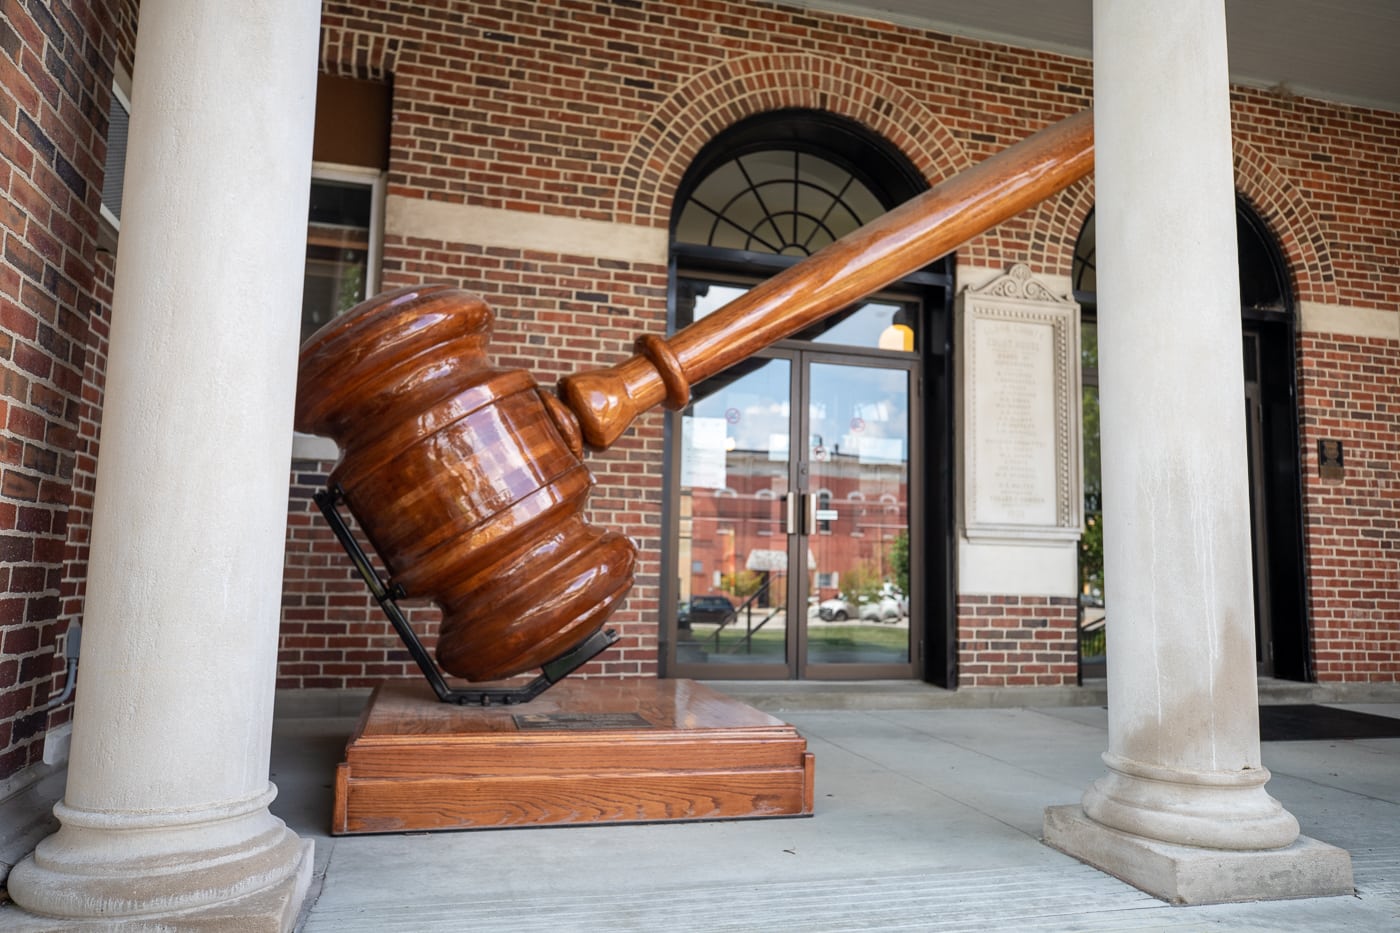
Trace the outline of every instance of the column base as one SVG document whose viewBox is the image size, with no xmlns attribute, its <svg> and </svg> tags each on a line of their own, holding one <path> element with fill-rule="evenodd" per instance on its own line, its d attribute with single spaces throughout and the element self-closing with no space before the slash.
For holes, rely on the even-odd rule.
<svg viewBox="0 0 1400 933">
<path fill-rule="evenodd" d="M 44 917 L 29 913 L 12 903 L 4 914 L 5 928 L 13 933 L 78 933 L 87 930 L 104 933 L 147 931 L 154 929 L 177 929 L 194 933 L 289 933 L 293 930 L 309 890 L 312 876 L 314 842 L 300 839 L 297 863 L 289 875 L 276 884 L 245 896 L 194 910 L 164 914 L 150 914 L 135 918 L 79 920 Z"/>
<path fill-rule="evenodd" d="M 1298 820 L 1264 790 L 1271 774 L 1263 766 L 1215 772 L 1142 762 L 1106 751 L 1102 757 L 1109 770 L 1086 790 L 1081 802 L 1086 816 L 1097 823 L 1133 835 L 1193 848 L 1255 851 L 1282 849 L 1299 836 Z"/>
<path fill-rule="evenodd" d="M 1079 804 L 1046 808 L 1044 819 L 1044 843 L 1170 903 L 1187 905 L 1354 894 L 1350 856 L 1347 851 L 1303 836 L 1284 848 L 1261 850 L 1232 850 L 1201 848 L 1162 842 L 1107 827 L 1090 819 Z"/>
<path fill-rule="evenodd" d="M 311 848 L 267 809 L 277 790 L 269 783 L 266 788 L 244 799 L 196 808 L 176 808 L 160 811 L 126 811 L 83 809 L 62 801 L 53 808 L 62 828 L 38 844 L 34 852 L 15 866 L 8 878 L 9 896 L 18 907 L 37 918 L 55 918 L 34 929 L 63 928 L 56 920 L 80 924 L 93 921 L 150 929 L 166 918 L 178 918 L 183 929 L 187 918 L 222 918 L 238 930 L 289 930 L 309 885 Z"/>
</svg>

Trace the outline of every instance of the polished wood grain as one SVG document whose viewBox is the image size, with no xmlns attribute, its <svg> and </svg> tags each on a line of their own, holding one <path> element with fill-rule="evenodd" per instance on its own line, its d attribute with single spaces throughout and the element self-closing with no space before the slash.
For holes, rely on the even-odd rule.
<svg viewBox="0 0 1400 933">
<path fill-rule="evenodd" d="M 685 328 L 665 342 L 650 336 L 639 342 L 638 355 L 613 368 L 566 376 L 559 385 L 560 396 L 578 417 L 586 442 L 599 449 L 609 447 L 640 413 L 664 402 L 677 410 L 687 404 L 688 387 L 817 322 L 952 251 L 956 247 L 1086 176 L 1093 168 L 1092 112 L 1085 111 L 1050 127 L 938 185 L 756 287 L 723 308 Z"/>
<path fill-rule="evenodd" d="M 568 651 L 596 632 L 631 587 L 635 548 L 625 536 L 587 524 L 582 515 L 591 483 L 576 422 L 551 393 L 543 392 L 528 373 L 492 367 L 486 353 L 492 315 L 480 297 L 443 285 L 392 291 L 357 306 L 316 333 L 302 348 L 296 414 L 297 429 L 333 438 L 344 452 L 331 476 L 389 574 L 407 597 L 433 599 L 443 611 L 436 659 L 447 672 L 474 681 L 498 679 L 538 667 Z"/>
<path fill-rule="evenodd" d="M 350 741 L 337 774 L 333 830 L 336 834 L 809 815 L 813 806 L 813 760 L 804 739 L 788 724 L 691 681 L 638 678 L 619 680 L 565 680 L 531 703 L 510 707 L 466 708 L 436 702 L 423 683 L 387 682 L 377 690 Z M 520 729 L 517 717 L 545 719 L 563 713 L 568 727 Z M 590 717 L 636 719 L 634 726 L 590 728 Z"/>
<path fill-rule="evenodd" d="M 667 340 L 651 333 L 638 338 L 638 355 L 613 368 L 565 377 L 556 396 L 541 389 L 528 373 L 493 367 L 486 352 L 493 316 L 479 296 L 437 284 L 389 292 L 359 305 L 314 334 L 301 349 L 296 428 L 333 438 L 344 452 L 331 477 L 391 576 L 407 597 L 433 600 L 444 610 L 436 658 L 446 672 L 473 681 L 500 679 L 539 667 L 577 646 L 598 630 L 631 588 L 636 553 L 629 539 L 591 525 L 583 517 L 592 479 L 582 459 L 585 444 L 602 449 L 615 441 L 639 413 L 663 402 L 675 409 L 688 403 L 690 386 L 803 329 L 936 258 L 1087 174 L 1093 165 L 1092 120 L 1087 112 L 1052 127 L 960 174 L 842 239 Z"/>
</svg>

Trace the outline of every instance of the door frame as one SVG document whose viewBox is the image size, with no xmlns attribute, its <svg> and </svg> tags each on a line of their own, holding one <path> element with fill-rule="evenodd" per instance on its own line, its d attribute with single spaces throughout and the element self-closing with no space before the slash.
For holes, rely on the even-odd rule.
<svg viewBox="0 0 1400 933">
<path fill-rule="evenodd" d="M 657 622 L 658 631 L 660 676 L 681 676 L 699 679 L 746 679 L 783 680 L 792 679 L 793 661 L 792 637 L 787 637 L 782 661 L 766 663 L 708 663 L 696 666 L 698 670 L 678 672 L 683 665 L 678 658 L 677 620 L 669 609 L 678 605 L 680 597 L 680 565 L 681 479 L 679 439 L 682 435 L 682 411 L 667 410 L 665 414 L 664 493 L 661 558 L 661 608 Z M 797 391 L 798 353 L 780 344 L 754 354 L 748 360 L 784 360 L 789 363 L 788 392 L 791 397 Z M 790 495 L 796 484 L 795 463 L 789 457 L 787 483 Z M 783 541 L 791 564 L 792 538 L 785 534 Z M 791 613 L 791 576 L 789 572 L 788 591 L 784 596 Z"/>
<path fill-rule="evenodd" d="M 923 540 L 928 530 L 919 519 L 916 504 L 923 501 L 924 456 L 922 400 L 920 390 L 921 360 L 905 356 L 893 358 L 878 351 L 838 350 L 822 345 L 813 345 L 797 352 L 795 372 L 799 390 L 794 399 L 810 398 L 811 368 L 813 364 L 859 366 L 890 371 L 905 371 L 908 379 L 908 437 L 906 513 L 910 552 L 908 659 L 902 663 L 811 662 L 808 658 L 808 628 L 806 615 L 802 617 L 789 652 L 790 677 L 805 680 L 842 680 L 915 679 L 923 666 L 920 652 L 925 640 L 916 622 L 925 610 L 924 575 L 915 572 L 923 552 Z M 805 440 L 809 433 L 809 415 L 804 404 L 794 420 L 795 438 Z M 809 531 L 795 536 L 799 556 L 811 548 L 803 543 L 812 536 Z M 794 576 L 790 574 L 791 598 L 800 595 Z M 803 594 L 801 603 L 789 603 L 806 606 L 806 598 Z"/>
<path fill-rule="evenodd" d="M 915 356 L 887 351 L 787 340 L 753 356 L 790 360 L 789 378 L 794 406 L 806 387 L 810 363 L 819 362 L 902 370 L 909 374 L 909 468 L 906 511 L 910 530 L 909 662 L 900 664 L 806 663 L 806 597 L 798 604 L 804 615 L 792 623 L 783 665 L 758 663 L 686 665 L 678 661 L 677 622 L 667 608 L 679 604 L 680 462 L 681 412 L 667 411 L 665 423 L 664 484 L 658 648 L 661 675 L 713 679 L 851 680 L 864 679 L 917 679 L 925 676 L 930 662 L 926 652 L 934 628 L 953 624 L 944 607 L 952 603 L 950 567 L 943 573 L 928 574 L 929 541 L 948 531 L 944 524 L 931 525 L 947 512 L 948 495 L 936 496 L 941 506 L 928 507 L 929 477 L 950 476 L 952 457 L 947 439 L 937 438 L 929 449 L 927 425 L 930 382 L 927 375 L 929 351 Z M 949 318 L 944 303 L 929 309 L 924 290 L 915 296 L 922 304 L 927 332 L 921 343 L 932 344 L 932 354 L 945 364 L 948 340 L 943 323 Z M 799 489 L 796 459 L 790 462 L 790 492 Z M 790 608 L 799 585 L 791 572 L 788 579 Z M 806 413 L 793 418 L 793 431 L 805 429 Z M 946 399 L 940 379 L 938 404 Z M 950 426 L 946 411 L 940 425 Z M 936 551 L 948 554 L 947 543 Z M 901 292 L 901 301 L 912 296 Z"/>
</svg>

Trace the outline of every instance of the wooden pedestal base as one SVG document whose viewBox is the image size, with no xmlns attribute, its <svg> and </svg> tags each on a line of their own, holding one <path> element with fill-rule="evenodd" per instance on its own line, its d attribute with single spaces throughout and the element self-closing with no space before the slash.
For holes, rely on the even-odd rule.
<svg viewBox="0 0 1400 933">
<path fill-rule="evenodd" d="M 648 679 L 606 680 L 566 679 L 532 702 L 514 706 L 464 707 L 440 703 L 422 682 L 385 682 L 375 691 L 338 767 L 332 833 L 339 834 L 582 824 L 700 820 L 811 815 L 813 800 L 813 757 L 795 728 L 693 681 Z"/>
</svg>

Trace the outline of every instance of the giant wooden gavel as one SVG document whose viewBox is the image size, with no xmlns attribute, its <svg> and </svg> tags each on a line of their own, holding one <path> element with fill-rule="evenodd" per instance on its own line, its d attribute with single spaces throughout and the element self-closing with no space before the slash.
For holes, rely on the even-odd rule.
<svg viewBox="0 0 1400 933">
<path fill-rule="evenodd" d="M 297 429 L 333 438 L 344 452 L 331 477 L 395 582 L 407 596 L 432 599 L 443 611 L 436 656 L 443 670 L 472 681 L 497 679 L 539 667 L 571 650 L 597 631 L 631 587 L 635 548 L 625 536 L 588 525 L 582 514 L 592 479 L 582 460 L 585 444 L 601 450 L 614 442 L 639 414 L 663 402 L 674 410 L 688 405 L 691 386 L 901 278 L 1088 174 L 1093 164 L 1092 119 L 1088 110 L 1046 129 L 923 193 L 666 339 L 648 333 L 637 340 L 637 355 L 615 367 L 562 378 L 557 396 L 541 389 L 527 372 L 493 368 L 485 353 L 493 316 L 481 297 L 439 284 L 402 289 L 369 299 L 324 326 L 302 346 L 296 414 Z"/>
</svg>

